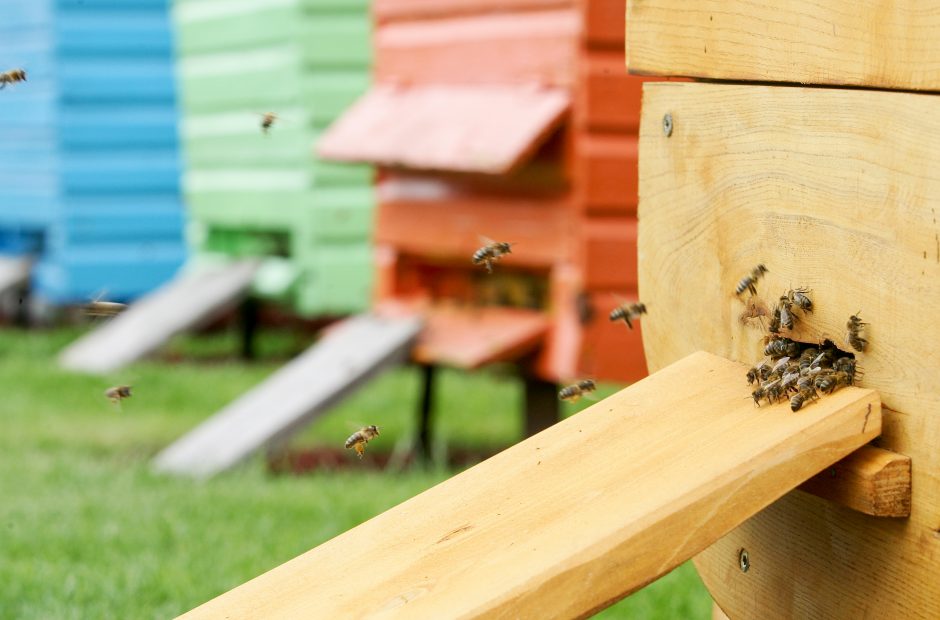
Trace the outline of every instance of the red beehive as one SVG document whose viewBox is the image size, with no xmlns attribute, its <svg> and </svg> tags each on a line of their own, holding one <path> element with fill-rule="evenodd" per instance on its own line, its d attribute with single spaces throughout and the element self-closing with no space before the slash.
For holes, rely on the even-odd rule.
<svg viewBox="0 0 940 620">
<path fill-rule="evenodd" d="M 419 361 L 470 367 L 499 359 L 516 359 L 534 349 L 530 373 L 550 382 L 582 377 L 631 382 L 647 374 L 638 330 L 610 322 L 607 315 L 618 303 L 636 299 L 637 133 L 642 79 L 624 74 L 624 10 L 620 0 L 375 0 L 375 79 L 373 88 L 338 120 L 318 144 L 322 156 L 343 161 L 365 161 L 379 165 L 376 235 L 377 305 L 410 304 L 426 311 L 429 325 L 415 352 Z M 469 262 L 471 254 L 482 245 L 481 237 L 516 243 L 491 274 Z"/>
</svg>

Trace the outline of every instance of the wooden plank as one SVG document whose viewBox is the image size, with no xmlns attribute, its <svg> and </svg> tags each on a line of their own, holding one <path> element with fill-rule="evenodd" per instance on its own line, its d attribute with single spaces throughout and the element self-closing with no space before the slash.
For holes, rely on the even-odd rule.
<svg viewBox="0 0 940 620">
<path fill-rule="evenodd" d="M 59 363 L 63 368 L 90 373 L 106 373 L 120 368 L 153 352 L 175 335 L 199 325 L 233 306 L 246 295 L 261 262 L 256 258 L 215 266 L 207 266 L 182 275 L 148 296 L 132 304 L 127 310 L 70 345 L 59 355 Z"/>
<path fill-rule="evenodd" d="M 601 289 L 627 291 L 636 289 L 637 281 L 637 220 L 632 217 L 593 217 L 582 220 L 581 252 L 585 287 L 592 289 Z"/>
<path fill-rule="evenodd" d="M 375 77 L 378 82 L 405 84 L 453 84 L 506 85 L 535 84 L 553 87 L 570 88 L 574 82 L 578 59 L 578 47 L 581 30 L 580 16 L 575 8 L 560 8 L 555 10 L 506 12 L 456 17 L 449 19 L 426 19 L 380 25 L 375 32 Z"/>
<path fill-rule="evenodd" d="M 29 279 L 31 267 L 31 260 L 23 258 L 0 256 L 0 295 L 17 288 L 26 285 Z"/>
<path fill-rule="evenodd" d="M 411 346 L 421 327 L 421 321 L 412 316 L 395 318 L 361 315 L 347 320 L 327 332 L 321 340 L 267 379 L 157 455 L 153 464 L 156 471 L 189 475 L 202 478 L 210 476 L 236 465 L 260 449 L 286 439 L 379 373 L 407 359 Z"/>
<path fill-rule="evenodd" d="M 872 446 L 866 446 L 813 477 L 801 486 L 801 490 L 872 516 L 899 517 L 909 517 L 911 510 L 911 458 Z"/>
<path fill-rule="evenodd" d="M 480 86 L 473 87 L 429 86 L 410 88 L 375 86 L 345 113 L 323 134 L 316 145 L 320 157 L 342 161 L 361 162 L 422 169 L 493 174 L 505 174 L 517 168 L 534 155 L 539 146 L 559 127 L 570 104 L 569 94 L 562 89 Z"/>
<path fill-rule="evenodd" d="M 792 0 L 777 3 L 760 0 L 700 0 L 691 5 L 687 0 L 627 0 L 627 65 L 632 73 L 722 79 L 845 85 L 921 90 L 940 90 L 940 0 Z"/>
<path fill-rule="evenodd" d="M 740 379 L 744 366 L 704 353 L 696 353 L 345 533 L 186 614 L 183 618 L 336 618 L 359 617 L 406 618 L 516 618 L 581 617 L 601 609 L 663 575 L 798 484 L 876 436 L 880 428 L 880 405 L 875 392 L 848 387 L 793 415 L 784 403 L 755 410 Z"/>
<path fill-rule="evenodd" d="M 466 369 L 473 369 L 499 361 L 513 361 L 534 349 L 544 337 L 550 325 L 549 317 L 544 312 L 514 308 L 492 307 L 462 308 L 438 305 L 426 309 L 422 314 L 425 320 L 425 325 L 415 345 L 412 355 L 416 362 L 428 364 L 441 364 Z"/>
<path fill-rule="evenodd" d="M 584 205 L 589 212 L 594 213 L 617 215 L 634 215 L 636 211 L 638 178 L 637 177 L 637 139 L 635 135 L 613 134 L 585 134 L 578 137 L 576 147 L 579 155 L 575 161 L 582 185 Z"/>
<path fill-rule="evenodd" d="M 828 338 L 844 349 L 846 318 L 859 311 L 869 326 L 870 347 L 856 356 L 864 372 L 860 385 L 878 390 L 886 407 L 879 447 L 911 457 L 913 483 L 910 519 L 877 519 L 803 493 L 789 495 L 697 559 L 699 570 L 717 602 L 733 617 L 806 617 L 829 618 L 888 617 L 940 617 L 940 413 L 940 357 L 936 352 L 936 321 L 932 309 L 940 304 L 940 101 L 937 96 L 863 90 L 699 84 L 646 84 L 640 137 L 639 294 L 650 310 L 642 321 L 647 362 L 653 372 L 699 348 L 749 364 L 758 359 L 763 331 L 738 321 L 744 305 L 732 294 L 737 281 L 758 262 L 770 269 L 758 287 L 759 296 L 771 303 L 791 285 L 813 289 L 814 311 L 793 335 L 806 343 Z M 728 564 L 741 546 L 747 546 L 758 569 L 744 574 Z M 664 135 L 662 118 L 668 113 L 674 118 L 672 135 Z"/>
</svg>

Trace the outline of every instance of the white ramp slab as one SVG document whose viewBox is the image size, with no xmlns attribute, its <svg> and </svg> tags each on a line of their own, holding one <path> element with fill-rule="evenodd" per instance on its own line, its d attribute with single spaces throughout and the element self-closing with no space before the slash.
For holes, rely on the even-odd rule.
<svg viewBox="0 0 940 620">
<path fill-rule="evenodd" d="M 179 333 L 197 326 L 238 302 L 246 295 L 261 261 L 252 259 L 215 266 L 208 266 L 186 273 L 144 298 L 136 302 L 120 314 L 66 348 L 59 357 L 60 365 L 68 369 L 91 373 L 105 373 L 118 369 L 151 353 Z"/>
<path fill-rule="evenodd" d="M 0 295 L 14 288 L 23 285 L 28 281 L 30 273 L 31 263 L 29 259 L 5 256 L 0 256 Z"/>
<path fill-rule="evenodd" d="M 317 417 L 361 385 L 387 368 L 407 360 L 412 346 L 421 328 L 421 320 L 417 317 L 386 318 L 367 314 L 348 319 L 326 333 L 322 339 L 269 378 L 157 455 L 153 466 L 159 471 L 202 477 L 211 476 L 235 465 L 263 447 L 286 438 Z"/>
</svg>

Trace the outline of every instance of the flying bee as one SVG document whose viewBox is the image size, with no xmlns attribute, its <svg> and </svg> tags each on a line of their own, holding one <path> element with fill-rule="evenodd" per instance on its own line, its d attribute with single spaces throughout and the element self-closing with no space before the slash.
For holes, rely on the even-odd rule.
<svg viewBox="0 0 940 620">
<path fill-rule="evenodd" d="M 114 316 L 122 312 L 127 308 L 126 304 L 116 302 L 102 301 L 96 299 L 83 306 L 83 311 L 85 315 L 95 317 L 109 317 Z"/>
<path fill-rule="evenodd" d="M 786 295 L 779 297 L 777 308 L 779 312 L 780 326 L 788 330 L 792 330 L 793 329 L 796 318 L 792 311 L 792 304 Z"/>
<path fill-rule="evenodd" d="M 131 386 L 123 385 L 108 388 L 103 394 L 112 402 L 119 405 L 120 401 L 131 396 Z"/>
<path fill-rule="evenodd" d="M 812 312 L 813 304 L 812 300 L 807 295 L 810 291 L 804 288 L 800 288 L 796 289 L 791 289 L 787 294 L 787 298 L 791 305 L 794 305 L 799 308 L 804 312 Z"/>
<path fill-rule="evenodd" d="M 846 339 L 855 350 L 861 352 L 865 351 L 868 341 L 860 335 L 867 323 L 861 321 L 857 313 L 852 315 L 847 323 L 847 331 Z"/>
<path fill-rule="evenodd" d="M 740 280 L 735 289 L 735 295 L 739 296 L 746 290 L 750 291 L 751 295 L 757 295 L 756 282 L 768 271 L 763 264 L 758 264 L 749 274 Z"/>
<path fill-rule="evenodd" d="M 634 327 L 632 321 L 638 319 L 641 314 L 647 313 L 647 309 L 644 303 L 631 303 L 627 302 L 620 305 L 610 312 L 609 318 L 612 322 L 617 321 L 622 319 L 631 330 Z"/>
<path fill-rule="evenodd" d="M 475 251 L 472 257 L 472 263 L 475 265 L 483 264 L 486 268 L 488 273 L 493 273 L 493 263 L 497 262 L 503 256 L 511 253 L 511 247 L 514 243 L 502 242 L 498 242 L 484 238 L 480 239 L 487 244 Z"/>
<path fill-rule="evenodd" d="M 25 70 L 17 68 L 9 70 L 0 74 L 0 91 L 9 84 L 13 84 L 19 82 L 23 82 L 27 81 L 27 75 Z"/>
<path fill-rule="evenodd" d="M 266 135 L 268 134 L 270 129 L 279 117 L 276 113 L 272 112 L 263 112 L 265 113 L 260 113 L 262 118 L 261 119 L 260 125 L 262 132 Z"/>
<path fill-rule="evenodd" d="M 765 347 L 764 354 L 773 358 L 788 357 L 796 357 L 800 355 L 800 344 L 786 338 L 781 338 L 777 337 L 770 340 Z"/>
<path fill-rule="evenodd" d="M 579 381 L 560 390 L 558 395 L 559 399 L 563 401 L 576 402 L 579 398 L 592 392 L 596 389 L 596 385 L 594 381 L 589 379 Z"/>
<path fill-rule="evenodd" d="M 791 411 L 796 412 L 806 403 L 811 400 L 818 398 L 815 390 L 812 385 L 801 382 L 796 393 L 790 398 L 790 405 Z"/>
<path fill-rule="evenodd" d="M 359 458 L 362 458 L 367 443 L 379 435 L 379 428 L 373 424 L 360 429 L 348 437 L 345 442 L 345 448 L 349 449 L 354 447 Z"/>
</svg>

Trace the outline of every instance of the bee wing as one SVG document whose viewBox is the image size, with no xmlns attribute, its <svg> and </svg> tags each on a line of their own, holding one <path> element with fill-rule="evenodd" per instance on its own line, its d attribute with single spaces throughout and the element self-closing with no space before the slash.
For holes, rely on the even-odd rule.
<svg viewBox="0 0 940 620">
<path fill-rule="evenodd" d="M 494 240 L 484 235 L 478 235 L 478 240 L 485 245 L 490 245 L 496 243 Z"/>
</svg>

